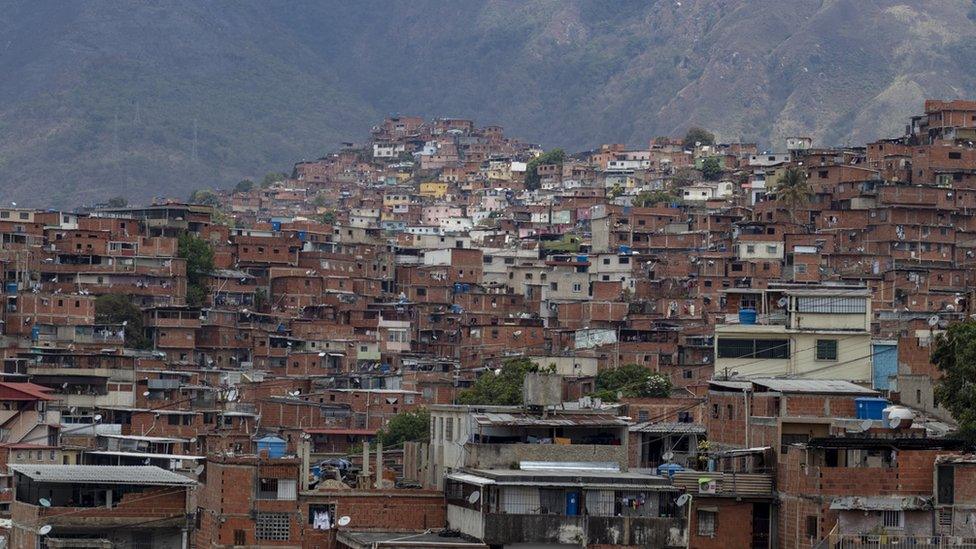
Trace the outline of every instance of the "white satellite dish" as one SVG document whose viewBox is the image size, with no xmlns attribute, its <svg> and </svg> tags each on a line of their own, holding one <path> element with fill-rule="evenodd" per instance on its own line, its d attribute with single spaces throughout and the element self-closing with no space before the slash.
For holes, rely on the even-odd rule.
<svg viewBox="0 0 976 549">
<path fill-rule="evenodd" d="M 788 303 L 788 298 L 784 296 L 785 297 L 781 297 L 777 302 L 777 305 L 782 308 L 782 307 L 786 307 Z"/>
<path fill-rule="evenodd" d="M 93 420 L 96 422 L 98 422 L 102 420 L 102 418 L 101 414 L 96 414 L 93 416 Z"/>
<path fill-rule="evenodd" d="M 191 437 L 188 442 L 192 444 L 192 443 L 196 443 L 198 439 L 195 437 Z"/>
<path fill-rule="evenodd" d="M 346 526 L 350 524 L 351 520 L 352 519 L 348 516 L 343 516 L 338 519 L 337 524 L 340 526 Z"/>
<path fill-rule="evenodd" d="M 471 504 L 474 504 L 479 501 L 481 495 L 480 491 L 475 491 L 470 494 L 468 498 L 468 502 Z"/>
<path fill-rule="evenodd" d="M 293 391 L 289 391 L 288 394 L 293 397 L 296 397 L 300 395 L 300 391 L 299 390 L 295 390 Z"/>
<path fill-rule="evenodd" d="M 203 473 L 205 469 L 205 467 L 204 465 L 200 465 L 195 468 L 195 474 L 199 476 L 199 475 Z"/>
<path fill-rule="evenodd" d="M 53 526 L 49 525 L 44 525 L 39 528 L 38 533 L 39 535 L 44 536 L 51 532 Z"/>
<path fill-rule="evenodd" d="M 144 391 L 142 394 L 142 396 L 147 397 L 151 394 L 150 391 Z"/>
<path fill-rule="evenodd" d="M 51 503 L 48 499 L 44 498 L 40 498 L 38 502 L 40 506 L 45 507 L 50 507 Z"/>
<path fill-rule="evenodd" d="M 938 315 L 932 315 L 928 320 L 928 325 L 931 327 L 937 326 L 940 320 L 940 319 Z"/>
<path fill-rule="evenodd" d="M 324 352 L 319 352 L 318 355 L 320 357 L 325 357 L 326 355 L 326 353 Z"/>
<path fill-rule="evenodd" d="M 663 453 L 662 457 L 664 460 L 670 462 L 674 457 L 674 453 L 670 451 Z"/>
<path fill-rule="evenodd" d="M 678 507 L 682 507 L 689 503 L 692 498 L 692 496 L 688 494 L 683 494 L 677 498 L 675 503 Z"/>
<path fill-rule="evenodd" d="M 865 419 L 865 420 L 861 422 L 860 427 L 862 431 L 866 431 L 870 430 L 873 426 L 873 420 L 869 419 Z"/>
</svg>

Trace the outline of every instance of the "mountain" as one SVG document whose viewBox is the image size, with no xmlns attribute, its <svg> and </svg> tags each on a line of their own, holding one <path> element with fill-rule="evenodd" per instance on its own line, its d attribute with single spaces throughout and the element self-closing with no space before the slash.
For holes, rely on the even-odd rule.
<svg viewBox="0 0 976 549">
<path fill-rule="evenodd" d="M 141 202 L 155 196 L 185 197 L 194 188 L 230 186 L 240 178 L 288 168 L 295 160 L 318 157 L 344 140 L 363 139 L 374 122 L 391 113 L 465 117 L 505 126 L 507 134 L 576 151 L 612 141 L 640 145 L 658 134 L 680 134 L 692 123 L 710 128 L 724 139 L 754 140 L 775 149 L 790 134 L 811 135 L 818 144 L 854 143 L 900 133 L 909 115 L 919 111 L 924 98 L 973 97 L 976 79 L 976 5 L 973 1 L 787 0 L 594 0 L 492 1 L 372 0 L 323 2 L 310 0 L 177 2 L 164 0 L 16 1 L 0 1 L 0 187 L 8 199 L 35 206 L 69 206 L 98 201 L 120 194 Z"/>
</svg>

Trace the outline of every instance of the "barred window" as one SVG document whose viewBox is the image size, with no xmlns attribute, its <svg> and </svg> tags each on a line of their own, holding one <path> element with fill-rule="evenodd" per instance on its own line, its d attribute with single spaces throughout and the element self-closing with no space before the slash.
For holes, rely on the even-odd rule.
<svg viewBox="0 0 976 549">
<path fill-rule="evenodd" d="M 697 534 L 700 536 L 714 536 L 716 533 L 716 517 L 717 513 L 710 511 L 699 510 L 697 513 Z"/>
<path fill-rule="evenodd" d="M 747 358 L 770 359 L 784 359 L 789 358 L 789 340 L 761 340 L 726 338 L 719 338 L 717 351 L 719 358 Z"/>
<path fill-rule="evenodd" d="M 833 313 L 848 314 L 865 313 L 867 300 L 863 297 L 843 298 L 845 297 L 799 297 L 797 300 L 797 311 L 803 313 Z"/>
<path fill-rule="evenodd" d="M 816 360 L 824 360 L 833 361 L 837 360 L 838 354 L 838 341 L 834 339 L 818 339 L 816 342 Z"/>
<path fill-rule="evenodd" d="M 286 541 L 290 539 L 290 518 L 288 513 L 257 513 L 255 523 L 255 539 L 269 541 Z"/>
</svg>

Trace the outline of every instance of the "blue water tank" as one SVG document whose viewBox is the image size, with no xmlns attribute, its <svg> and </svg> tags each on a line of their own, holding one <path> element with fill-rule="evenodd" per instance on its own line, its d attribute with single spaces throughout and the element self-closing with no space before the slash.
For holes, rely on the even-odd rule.
<svg viewBox="0 0 976 549">
<path fill-rule="evenodd" d="M 739 310 L 739 323 L 746 325 L 752 325 L 756 324 L 757 320 L 757 313 L 755 309 L 749 308 L 744 308 Z"/>
<path fill-rule="evenodd" d="M 683 471 L 685 469 L 683 466 L 673 463 L 663 463 L 657 467 L 658 475 L 664 476 L 672 478 L 675 473 Z"/>
<path fill-rule="evenodd" d="M 5 290 L 7 294 L 16 294 L 18 290 L 18 283 L 16 282 L 7 282 L 5 286 Z"/>
<path fill-rule="evenodd" d="M 857 419 L 864 419 L 879 420 L 883 419 L 883 410 L 891 404 L 887 399 L 878 397 L 860 397 L 855 398 L 856 414 Z"/>
<path fill-rule="evenodd" d="M 257 447 L 259 455 L 262 451 L 267 450 L 269 457 L 275 459 L 283 457 L 286 451 L 286 441 L 278 437 L 271 435 L 269 435 L 257 440 Z"/>
</svg>

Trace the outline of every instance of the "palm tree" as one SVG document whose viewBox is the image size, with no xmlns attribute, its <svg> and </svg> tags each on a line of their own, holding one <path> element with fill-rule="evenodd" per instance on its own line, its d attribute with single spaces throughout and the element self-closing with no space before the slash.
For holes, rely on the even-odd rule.
<svg viewBox="0 0 976 549">
<path fill-rule="evenodd" d="M 805 171 L 798 167 L 790 167 L 779 177 L 775 188 L 776 200 L 784 205 L 788 209 L 791 220 L 796 224 L 796 210 L 800 207 L 808 203 L 813 193 L 813 191 L 807 179 Z"/>
</svg>

